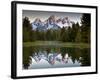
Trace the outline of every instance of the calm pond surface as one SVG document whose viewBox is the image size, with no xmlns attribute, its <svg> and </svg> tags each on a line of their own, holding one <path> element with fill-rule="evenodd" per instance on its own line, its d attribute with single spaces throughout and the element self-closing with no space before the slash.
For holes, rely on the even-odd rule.
<svg viewBox="0 0 100 80">
<path fill-rule="evenodd" d="M 86 66 L 90 66 L 91 64 L 91 63 L 90 60 L 91 62 L 90 55 L 91 57 L 90 52 L 90 48 L 79 48 L 65 47 L 49 46 L 50 47 L 46 46 L 35 46 L 33 47 L 23 47 L 23 69 L 34 69 L 49 68 L 55 68 L 70 67 L 75 67 Z"/>
</svg>

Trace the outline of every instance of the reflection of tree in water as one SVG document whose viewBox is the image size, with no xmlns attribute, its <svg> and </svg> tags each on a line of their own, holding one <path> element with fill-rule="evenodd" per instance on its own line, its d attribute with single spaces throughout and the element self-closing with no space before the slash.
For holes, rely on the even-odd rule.
<svg viewBox="0 0 100 80">
<path fill-rule="evenodd" d="M 66 53 L 70 56 L 68 57 L 72 57 L 71 58 L 74 64 L 76 59 L 78 61 L 79 61 L 80 53 L 80 49 L 74 48 L 69 48 L 63 47 L 62 46 L 61 51 L 63 57 L 63 59 Z"/>
<path fill-rule="evenodd" d="M 82 59 L 79 61 L 83 64 L 80 66 L 90 66 L 91 64 L 91 60 L 90 55 L 91 57 L 90 53 L 90 49 L 82 49 L 81 53 L 82 51 L 81 57 L 82 55 Z"/>
<path fill-rule="evenodd" d="M 77 62 L 81 63 L 81 66 L 90 66 L 90 49 L 85 48 L 87 49 L 73 48 L 59 47 L 46 47 L 48 46 L 44 47 L 38 46 L 36 47 L 24 47 L 23 50 L 23 65 L 24 69 L 28 69 L 28 68 L 30 65 L 32 61 L 30 57 L 31 56 L 37 55 L 44 54 L 46 57 L 52 53 L 52 54 L 53 55 L 49 56 L 49 60 L 51 56 L 51 58 L 52 58 L 60 54 L 61 54 L 63 61 L 66 55 L 67 53 L 69 58 L 70 57 L 74 65 L 75 61 L 79 61 Z M 48 61 L 48 62 L 52 63 L 49 61 Z M 60 59 L 59 61 L 61 61 Z M 67 61 L 66 62 L 67 64 Z"/>
<path fill-rule="evenodd" d="M 30 66 L 31 61 L 29 57 L 32 53 L 32 51 L 30 47 L 23 47 L 23 67 L 26 69 L 28 69 L 29 64 Z"/>
<path fill-rule="evenodd" d="M 61 50 L 62 57 L 64 58 L 65 55 L 67 51 L 66 47 L 63 47 L 59 50 Z"/>
<path fill-rule="evenodd" d="M 81 63 L 81 66 L 90 66 L 91 61 L 90 63 L 91 59 L 90 61 L 90 49 L 84 48 L 83 49 L 79 48 L 67 48 L 67 52 L 71 58 L 74 64 L 76 60 Z"/>
<path fill-rule="evenodd" d="M 68 48 L 68 52 L 71 57 L 71 58 L 73 62 L 74 63 L 76 62 L 74 61 L 79 61 L 79 60 L 81 53 L 81 49 L 77 48 Z"/>
</svg>

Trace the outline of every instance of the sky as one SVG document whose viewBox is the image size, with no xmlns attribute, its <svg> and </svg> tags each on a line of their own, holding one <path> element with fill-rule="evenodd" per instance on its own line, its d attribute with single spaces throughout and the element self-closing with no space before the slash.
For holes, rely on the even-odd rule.
<svg viewBox="0 0 100 80">
<path fill-rule="evenodd" d="M 27 10 L 23 10 L 22 18 L 23 17 L 24 19 L 25 16 L 28 17 L 31 23 L 37 18 L 40 18 L 42 20 L 40 21 L 45 21 L 47 19 L 52 15 L 55 15 L 57 19 L 58 18 L 61 18 L 68 17 L 70 21 L 74 21 L 75 23 L 78 22 L 80 23 L 81 21 L 82 13 L 78 13 L 64 12 L 54 12 L 48 11 L 50 12 L 45 11 L 41 11 Z"/>
</svg>

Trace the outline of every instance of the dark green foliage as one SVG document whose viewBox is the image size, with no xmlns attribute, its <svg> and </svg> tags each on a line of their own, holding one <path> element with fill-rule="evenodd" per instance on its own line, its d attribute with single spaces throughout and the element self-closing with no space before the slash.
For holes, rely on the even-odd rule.
<svg viewBox="0 0 100 80">
<path fill-rule="evenodd" d="M 85 49 L 81 50 L 82 52 L 81 57 L 83 58 L 79 61 L 82 63 L 81 66 L 90 66 L 91 64 L 91 57 L 89 56 L 92 56 L 88 53 L 90 53 L 90 49 Z"/>
<path fill-rule="evenodd" d="M 32 41 L 32 37 L 31 39 L 32 35 L 32 26 L 31 25 L 28 17 L 25 17 L 23 20 L 23 40 L 24 42 L 28 41 Z"/>
<path fill-rule="evenodd" d="M 90 43 L 90 34 L 91 30 L 90 32 L 91 28 L 91 15 L 89 14 L 83 14 L 81 21 L 82 24 L 81 29 L 82 41 L 83 42 Z"/>
<path fill-rule="evenodd" d="M 65 27 L 64 26 L 61 30 L 60 36 L 61 36 L 60 40 L 64 42 L 68 41 L 67 40 L 67 35 L 68 37 L 67 32 L 67 31 Z"/>
<path fill-rule="evenodd" d="M 30 47 L 26 48 L 28 47 L 23 47 L 23 65 L 24 63 L 23 67 L 26 69 L 28 69 L 28 67 L 29 67 L 32 60 L 31 60 L 30 56 L 32 56 L 32 48 Z"/>
<path fill-rule="evenodd" d="M 33 31 L 31 31 L 31 40 L 32 42 L 36 40 L 36 33 L 33 29 Z"/>
<path fill-rule="evenodd" d="M 74 23 L 72 26 L 71 37 L 71 42 L 75 42 L 75 41 L 77 34 L 77 33 L 79 29 L 79 23 L 74 24 L 76 23 Z"/>
<path fill-rule="evenodd" d="M 89 14 L 83 14 L 81 21 L 82 26 L 86 26 L 90 27 L 91 25 L 91 15 Z"/>
<path fill-rule="evenodd" d="M 81 32 L 79 28 L 78 31 L 76 35 L 75 42 L 81 42 Z"/>
</svg>

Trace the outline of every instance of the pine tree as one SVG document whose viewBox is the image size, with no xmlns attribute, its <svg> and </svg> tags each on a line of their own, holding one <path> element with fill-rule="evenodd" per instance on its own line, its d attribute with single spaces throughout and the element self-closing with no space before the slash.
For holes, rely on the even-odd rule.
<svg viewBox="0 0 100 80">
<path fill-rule="evenodd" d="M 26 18 L 23 18 L 23 40 L 24 42 L 28 41 L 32 41 L 32 26 L 31 25 L 28 17 L 24 17 Z"/>
<path fill-rule="evenodd" d="M 67 42 L 67 36 L 68 38 L 67 33 L 67 32 L 65 27 L 64 26 L 61 30 L 60 37 L 61 35 L 60 39 L 61 41 L 66 42 Z"/>
<path fill-rule="evenodd" d="M 81 33 L 80 29 L 79 29 L 76 36 L 75 41 L 76 42 L 81 42 Z"/>
<path fill-rule="evenodd" d="M 84 42 L 89 43 L 90 41 L 90 36 L 91 24 L 91 15 L 89 14 L 83 14 L 81 21 L 82 26 L 81 27 L 82 40 L 82 42 Z"/>
</svg>

